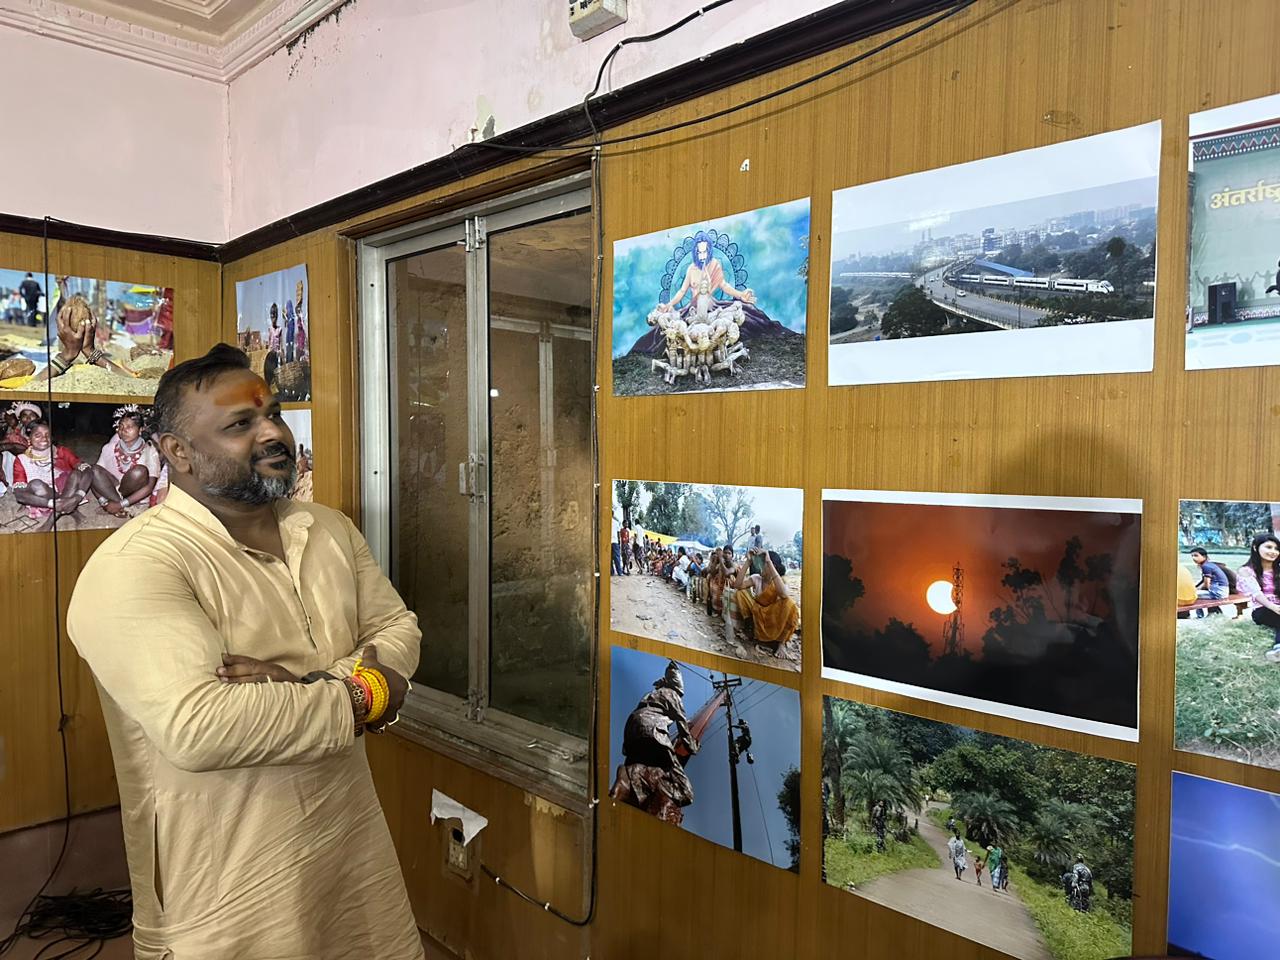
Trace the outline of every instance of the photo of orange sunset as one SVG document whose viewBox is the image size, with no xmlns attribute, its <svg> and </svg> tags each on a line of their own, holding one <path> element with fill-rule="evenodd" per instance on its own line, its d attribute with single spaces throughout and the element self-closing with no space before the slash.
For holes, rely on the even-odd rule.
<svg viewBox="0 0 1280 960">
<path fill-rule="evenodd" d="M 828 499 L 824 500 L 822 640 L 825 673 L 838 679 L 874 678 L 936 692 L 987 701 L 995 713 L 1004 705 L 1121 727 L 1136 727 L 1140 513 L 1025 505 L 1030 498 L 1017 498 L 1018 506 L 968 505 L 928 502 L 929 494 L 919 494 L 921 502 Z"/>
</svg>

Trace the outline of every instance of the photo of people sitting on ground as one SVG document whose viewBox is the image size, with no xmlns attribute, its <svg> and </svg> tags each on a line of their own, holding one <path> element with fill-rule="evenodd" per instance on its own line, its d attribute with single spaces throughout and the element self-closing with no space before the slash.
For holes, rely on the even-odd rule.
<svg viewBox="0 0 1280 960">
<path fill-rule="evenodd" d="M 1132 918 L 1135 770 L 1131 765 L 995 735 L 828 696 L 823 700 L 823 873 L 825 882 L 1023 960 L 1108 960 L 1130 954 Z"/>
<path fill-rule="evenodd" d="M 1280 503 L 1221 501 L 1181 501 L 1179 513 L 1175 746 L 1179 749 L 1280 769 L 1280 566 Z"/>
<path fill-rule="evenodd" d="M 64 403 L 49 405 L 23 401 L 11 405 L 3 414 L 3 476 L 0 480 L 0 533 L 37 533 L 57 530 L 115 528 L 163 500 L 168 491 L 168 477 L 159 453 L 149 436 L 149 408 L 134 404 Z"/>
<path fill-rule="evenodd" d="M 0 390 L 34 390 L 145 397 L 154 395 L 160 377 L 173 361 L 174 291 L 169 287 L 66 276 L 50 276 L 0 269 L 0 379 Z"/>
<path fill-rule="evenodd" d="M 617 631 L 794 671 L 801 666 L 801 585 L 803 490 L 620 480 L 613 483 L 610 597 L 611 625 Z"/>
</svg>

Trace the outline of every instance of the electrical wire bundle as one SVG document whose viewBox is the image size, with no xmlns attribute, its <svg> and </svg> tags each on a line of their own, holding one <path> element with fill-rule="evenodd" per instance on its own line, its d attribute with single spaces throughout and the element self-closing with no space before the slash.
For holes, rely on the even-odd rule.
<svg viewBox="0 0 1280 960">
<path fill-rule="evenodd" d="M 24 913 L 11 935 L 0 943 L 0 955 L 4 954 L 23 937 L 39 940 L 58 934 L 58 938 L 42 946 L 34 960 L 90 960 L 101 952 L 107 940 L 127 935 L 132 927 L 132 900 L 128 889 L 108 890 L 96 889 L 87 893 L 72 893 L 62 896 L 38 894 Z M 70 944 L 70 948 L 58 953 L 47 952 L 57 947 Z M 90 953 L 83 953 L 91 947 L 95 949 Z"/>
</svg>

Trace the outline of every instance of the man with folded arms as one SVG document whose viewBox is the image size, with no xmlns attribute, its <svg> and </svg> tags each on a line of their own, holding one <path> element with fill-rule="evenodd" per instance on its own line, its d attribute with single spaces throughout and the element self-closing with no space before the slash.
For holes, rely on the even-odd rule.
<svg viewBox="0 0 1280 960">
<path fill-rule="evenodd" d="M 134 902 L 134 939 L 137 960 L 336 960 L 350 957 L 419 960 L 424 956 L 400 869 L 366 760 L 362 732 L 379 732 L 396 718 L 419 658 L 420 630 L 351 521 L 333 509 L 287 499 L 296 475 L 295 442 L 265 381 L 251 372 L 245 353 L 222 343 L 202 357 L 177 365 L 161 379 L 155 400 L 156 441 L 167 464 L 172 488 L 163 504 L 126 523 L 98 548 L 79 576 L 68 614 L 69 637 L 94 672 L 116 767 Z M 124 585 L 142 586 L 148 601 L 138 604 Z"/>
</svg>

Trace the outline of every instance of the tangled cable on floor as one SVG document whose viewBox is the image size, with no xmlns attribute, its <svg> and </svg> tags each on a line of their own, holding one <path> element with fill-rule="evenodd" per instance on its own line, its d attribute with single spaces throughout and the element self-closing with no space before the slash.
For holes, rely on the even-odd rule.
<svg viewBox="0 0 1280 960">
<path fill-rule="evenodd" d="M 128 934 L 132 927 L 132 900 L 128 889 L 105 890 L 99 889 L 84 893 L 72 892 L 66 895 L 40 895 L 31 904 L 10 936 L 0 943 L 0 955 L 5 952 L 22 936 L 40 941 L 57 933 L 58 937 L 41 947 L 35 960 L 68 960 L 74 956 L 79 960 L 89 960 L 99 954 L 107 941 Z M 70 948 L 59 953 L 46 953 L 59 945 L 74 944 Z M 92 953 L 82 954 L 91 947 L 95 947 Z"/>
</svg>

